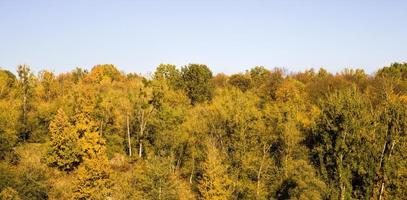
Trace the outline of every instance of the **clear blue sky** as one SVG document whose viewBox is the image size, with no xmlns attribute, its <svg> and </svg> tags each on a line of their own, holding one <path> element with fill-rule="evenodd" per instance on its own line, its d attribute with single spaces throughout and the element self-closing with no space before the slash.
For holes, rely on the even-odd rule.
<svg viewBox="0 0 407 200">
<path fill-rule="evenodd" d="M 292 71 L 323 67 L 333 72 L 346 68 L 362 68 L 370 73 L 385 65 L 395 62 L 407 62 L 407 1 L 403 0 L 296 0 L 267 1 L 263 0 L 148 0 L 142 1 L 104 0 L 0 0 L 0 66 L 14 72 L 18 64 L 28 64 L 37 72 L 44 68 L 58 73 L 69 71 L 77 66 L 89 69 L 95 64 L 112 63 L 125 72 L 136 72 L 145 74 L 153 71 L 159 63 L 169 63 L 181 66 L 190 63 L 205 63 L 215 72 L 224 72 L 229 73 L 242 72 L 256 65 L 262 65 L 268 68 L 283 67 Z"/>
</svg>

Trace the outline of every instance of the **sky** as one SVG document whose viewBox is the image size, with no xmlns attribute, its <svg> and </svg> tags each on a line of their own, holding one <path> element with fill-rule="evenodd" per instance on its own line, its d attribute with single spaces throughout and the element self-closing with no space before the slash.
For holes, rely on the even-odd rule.
<svg viewBox="0 0 407 200">
<path fill-rule="evenodd" d="M 90 69 L 97 64 L 115 64 L 121 71 L 145 74 L 151 73 L 161 63 L 174 64 L 181 67 L 191 63 L 206 64 L 215 73 L 223 72 L 227 74 L 242 72 L 256 66 L 264 66 L 270 69 L 277 67 L 284 68 L 291 72 L 296 72 L 312 68 L 317 69 L 322 67 L 332 72 L 337 72 L 347 68 L 362 68 L 368 73 L 374 73 L 377 69 L 395 62 L 407 62 L 407 1 L 399 0 L 267 0 L 131 0 L 0 0 L 0 67 L 14 72 L 19 64 L 27 64 L 36 72 L 43 70 L 50 70 L 56 73 L 66 72 L 78 67 Z"/>
</svg>

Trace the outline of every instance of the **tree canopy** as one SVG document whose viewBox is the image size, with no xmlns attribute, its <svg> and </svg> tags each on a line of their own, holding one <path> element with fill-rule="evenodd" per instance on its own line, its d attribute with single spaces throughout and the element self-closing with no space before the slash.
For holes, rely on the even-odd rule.
<svg viewBox="0 0 407 200">
<path fill-rule="evenodd" d="M 203 64 L 191 64 L 179 67 L 169 64 L 160 64 L 151 76 L 120 72 L 114 65 L 108 64 L 97 65 L 90 70 L 77 68 L 70 72 L 57 74 L 51 71 L 44 70 L 36 74 L 26 65 L 18 66 L 16 73 L 0 69 L 0 199 L 208 199 L 379 199 L 407 199 L 407 90 L 407 63 L 394 63 L 379 69 L 375 74 L 366 74 L 362 69 L 345 69 L 335 74 L 323 69 L 292 73 L 280 68 L 268 69 L 261 66 L 256 66 L 244 72 L 233 74 L 213 74 L 209 67 Z"/>
</svg>

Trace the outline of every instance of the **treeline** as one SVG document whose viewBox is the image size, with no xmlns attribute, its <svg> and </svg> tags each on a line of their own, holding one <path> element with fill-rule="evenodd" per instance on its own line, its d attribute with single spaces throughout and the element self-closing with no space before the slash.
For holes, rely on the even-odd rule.
<svg viewBox="0 0 407 200">
<path fill-rule="evenodd" d="M 332 74 L 323 69 L 289 73 L 282 69 L 269 70 L 263 67 L 255 67 L 243 73 L 230 75 L 218 74 L 214 76 L 206 65 L 192 64 L 179 68 L 166 64 L 159 65 L 151 77 L 145 77 L 132 73 L 126 74 L 118 70 L 112 65 L 97 65 L 89 71 L 78 68 L 71 72 L 59 74 L 43 70 L 35 76 L 27 65 L 18 66 L 16 75 L 6 70 L 0 70 L 0 199 L 313 199 L 407 199 L 407 64 L 394 63 L 390 66 L 381 68 L 371 76 L 360 70 L 346 69 L 338 74 Z"/>
</svg>

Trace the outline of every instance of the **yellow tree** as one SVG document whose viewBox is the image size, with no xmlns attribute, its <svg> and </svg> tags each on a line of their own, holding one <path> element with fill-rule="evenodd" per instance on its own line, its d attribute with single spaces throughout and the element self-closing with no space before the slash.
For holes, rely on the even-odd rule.
<svg viewBox="0 0 407 200">
<path fill-rule="evenodd" d="M 10 187 L 7 187 L 1 191 L 0 195 L 0 199 L 3 200 L 19 200 L 21 199 L 18 194 L 18 192 L 14 190 L 14 189 Z"/>
<path fill-rule="evenodd" d="M 221 155 L 216 147 L 214 142 L 206 141 L 206 151 L 207 157 L 203 164 L 203 176 L 199 183 L 199 190 L 201 194 L 201 199 L 208 200 L 218 200 L 229 199 L 232 193 L 231 186 L 231 180 L 228 178 L 226 168 L 222 162 Z"/>
<path fill-rule="evenodd" d="M 63 171 L 71 171 L 77 168 L 77 167 L 81 162 L 81 152 L 79 148 L 78 143 L 79 135 L 74 129 L 72 125 L 69 121 L 68 117 L 62 109 L 59 109 L 57 114 L 50 124 L 49 128 L 51 137 L 51 141 L 47 155 L 46 159 L 48 164 L 59 169 Z"/>
<path fill-rule="evenodd" d="M 109 164 L 106 156 L 101 155 L 91 159 L 85 158 L 84 162 L 79 168 L 77 174 L 78 178 L 75 187 L 73 199 L 106 199 L 112 196 L 112 189 L 113 184 L 111 180 L 111 173 Z"/>
<path fill-rule="evenodd" d="M 80 134 L 79 145 L 80 145 L 83 158 L 83 162 L 78 169 L 77 174 L 77 181 L 74 190 L 74 199 L 105 199 L 111 196 L 111 189 L 113 185 L 112 181 L 110 179 L 111 171 L 106 154 L 105 140 L 100 135 L 97 124 L 89 115 L 90 114 L 86 113 L 79 113 L 76 117 L 75 129 Z"/>
</svg>

